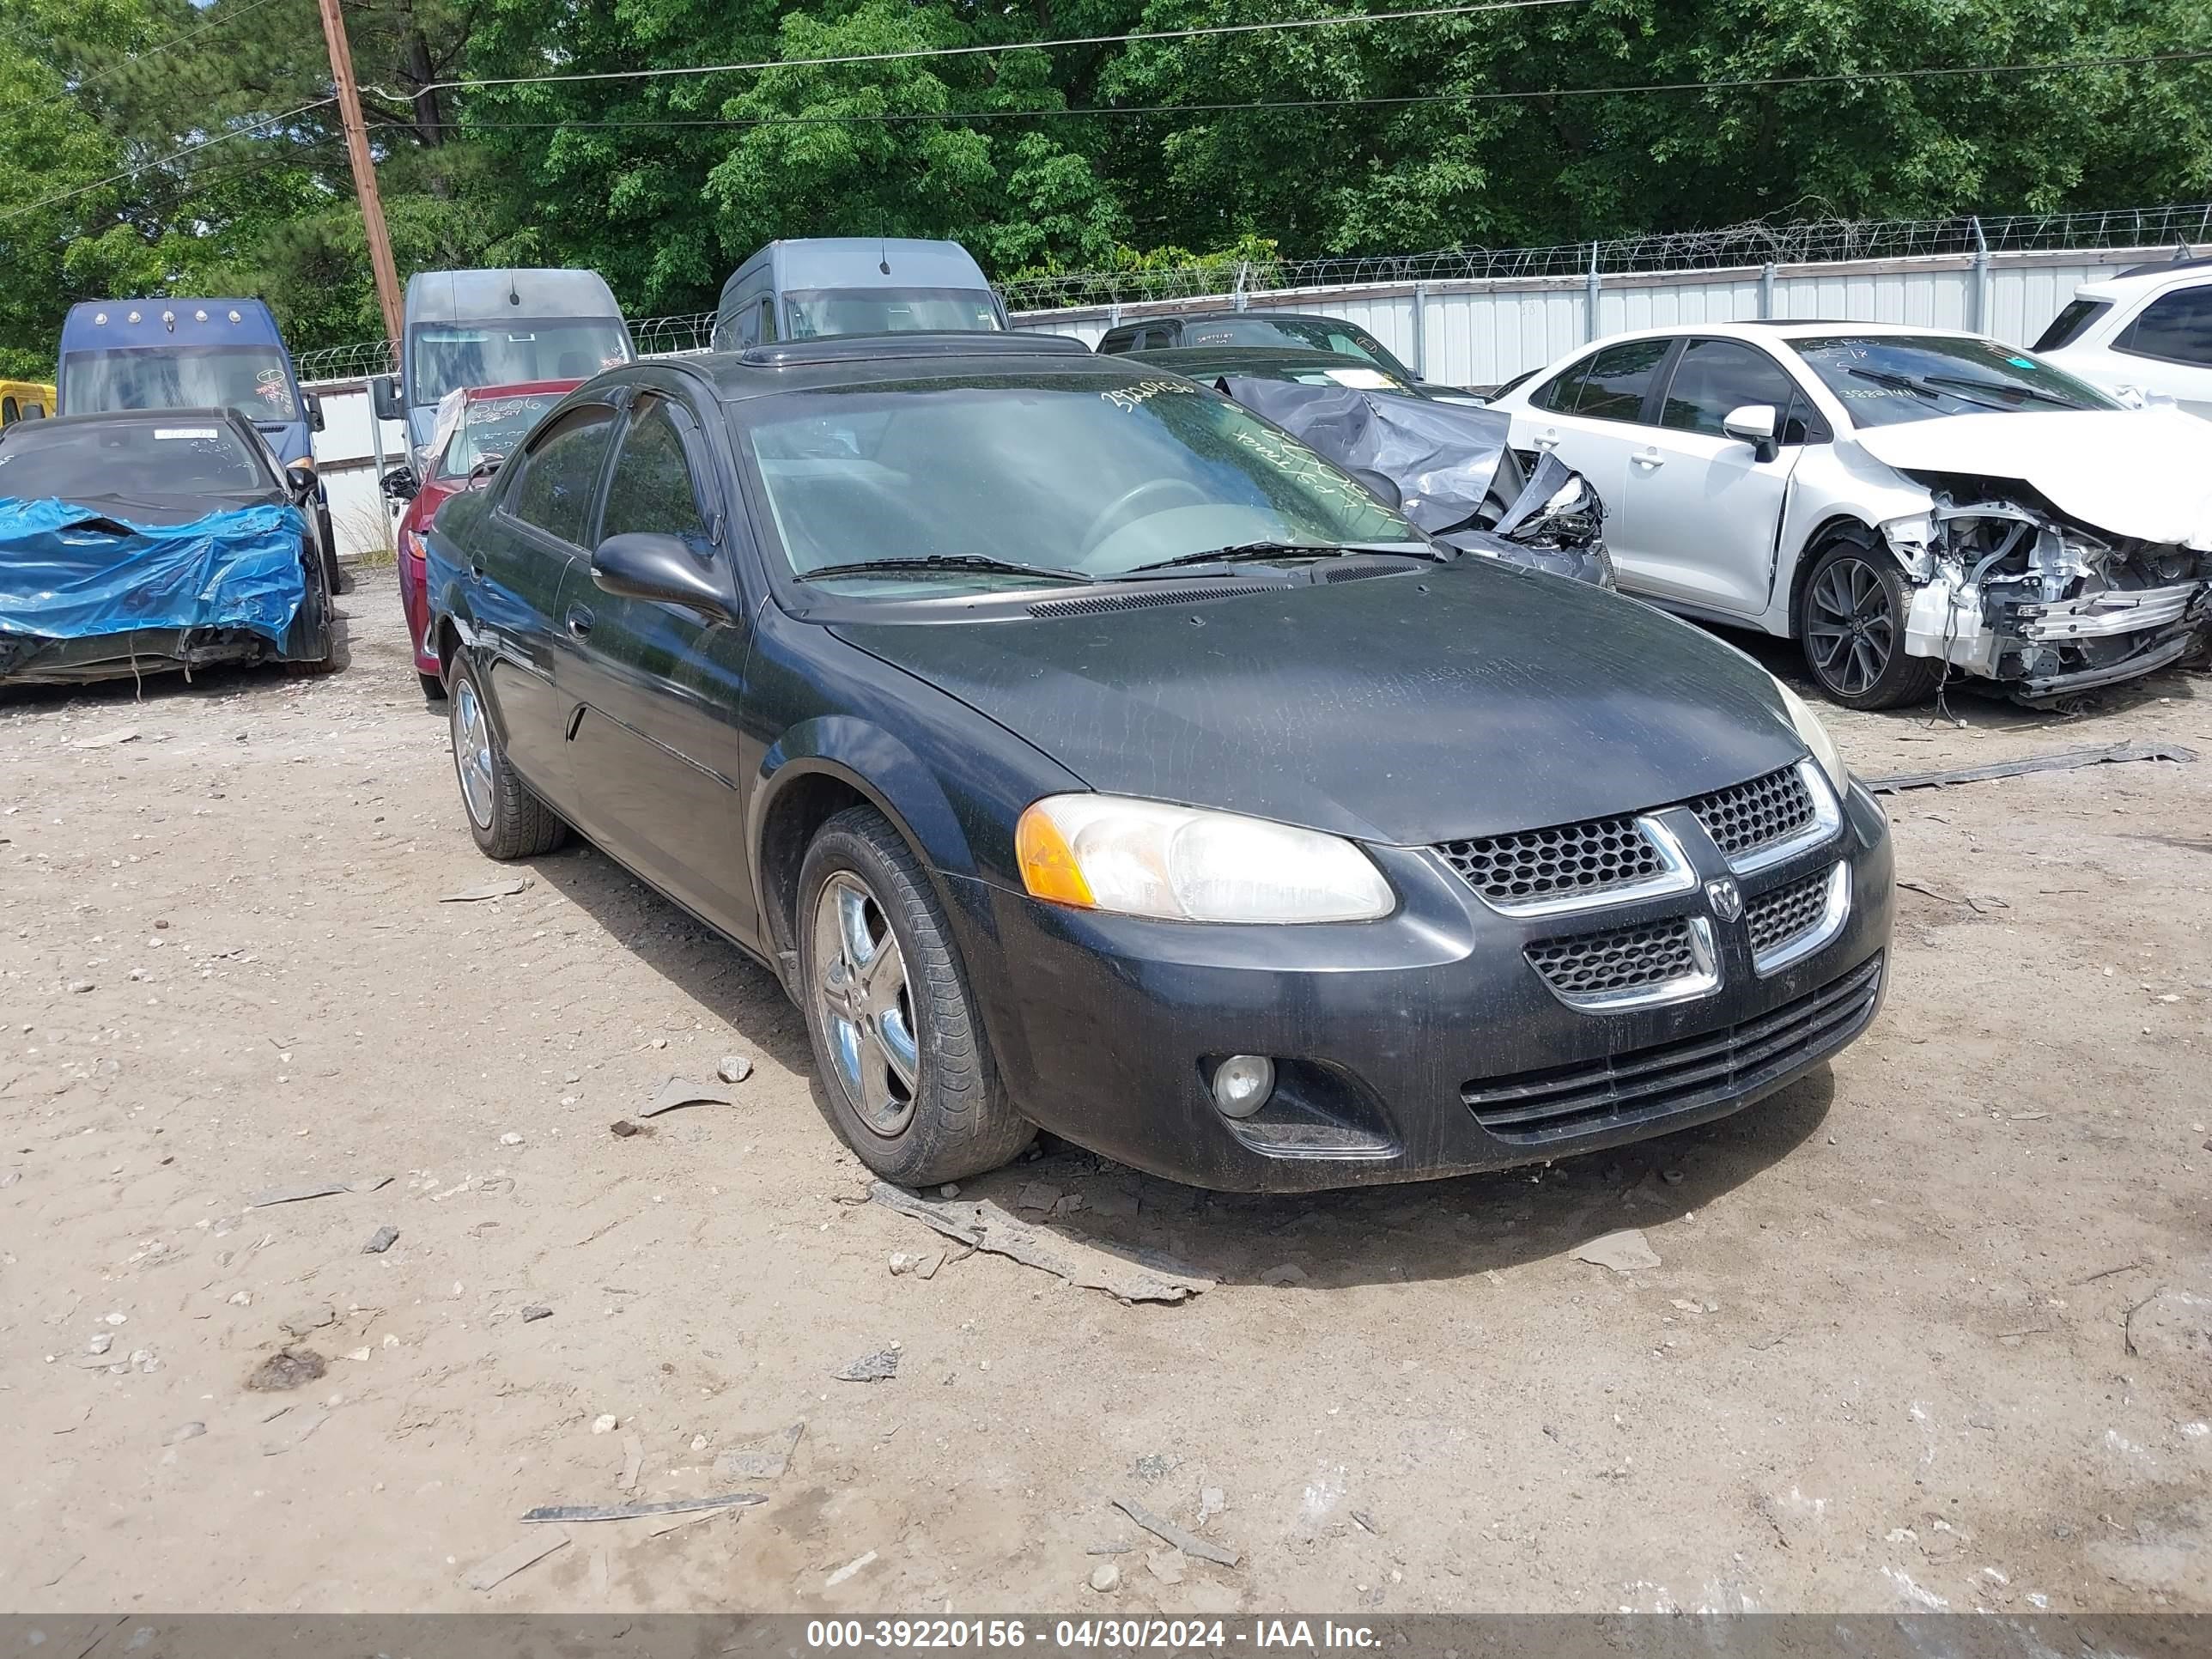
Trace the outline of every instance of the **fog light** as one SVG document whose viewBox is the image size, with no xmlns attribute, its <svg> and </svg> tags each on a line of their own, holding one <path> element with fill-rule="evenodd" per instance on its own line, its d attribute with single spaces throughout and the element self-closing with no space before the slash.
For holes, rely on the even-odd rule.
<svg viewBox="0 0 2212 1659">
<path fill-rule="evenodd" d="M 1218 1111 L 1232 1119 L 1248 1118 L 1262 1108 L 1273 1090 L 1276 1071 L 1272 1059 L 1255 1055 L 1234 1055 L 1222 1061 L 1212 1079 L 1212 1091 Z"/>
</svg>

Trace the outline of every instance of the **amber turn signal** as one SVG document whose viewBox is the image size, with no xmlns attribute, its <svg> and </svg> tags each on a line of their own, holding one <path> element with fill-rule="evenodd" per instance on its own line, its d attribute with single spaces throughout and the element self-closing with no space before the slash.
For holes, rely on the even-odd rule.
<svg viewBox="0 0 2212 1659">
<path fill-rule="evenodd" d="M 1032 896 L 1081 908 L 1096 908 L 1096 901 L 1066 837 L 1040 802 L 1025 809 L 1018 823 L 1016 836 L 1017 858 L 1024 884 Z"/>
</svg>

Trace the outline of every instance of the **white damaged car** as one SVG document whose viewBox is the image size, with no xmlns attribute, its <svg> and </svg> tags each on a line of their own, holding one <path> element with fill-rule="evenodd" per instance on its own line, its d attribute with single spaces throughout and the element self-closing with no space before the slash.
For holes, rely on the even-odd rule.
<svg viewBox="0 0 2212 1659">
<path fill-rule="evenodd" d="M 1792 321 L 1707 325 L 1625 334 L 1586 348 L 1500 397 L 1516 451 L 1554 453 L 1595 486 L 1607 507 L 1606 532 L 1621 589 L 1685 614 L 1799 640 L 1814 680 L 1834 702 L 1868 709 L 1922 701 L 1954 669 L 2031 703 L 2145 674 L 2182 656 L 2212 611 L 2212 428 L 2172 407 L 2133 408 L 2032 354 L 1981 337 L 1899 325 Z"/>
</svg>

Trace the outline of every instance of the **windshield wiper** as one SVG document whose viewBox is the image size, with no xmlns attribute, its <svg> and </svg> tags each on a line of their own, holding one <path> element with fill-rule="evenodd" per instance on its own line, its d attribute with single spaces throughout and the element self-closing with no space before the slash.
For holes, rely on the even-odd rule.
<svg viewBox="0 0 2212 1659">
<path fill-rule="evenodd" d="M 797 573 L 799 580 L 805 580 L 891 572 L 975 572 L 1012 574 L 1059 581 L 1090 582 L 1097 579 L 1083 573 L 1030 565 L 982 556 L 934 555 L 920 557 L 881 559 L 848 562 Z"/>
<path fill-rule="evenodd" d="M 2029 386 L 1989 381 L 1970 377 L 1957 377 L 1931 374 L 1926 378 L 1930 384 L 1960 388 L 2008 396 L 2016 396 L 2045 402 L 2070 410 L 2081 407 L 2072 399 Z"/>
<path fill-rule="evenodd" d="M 1104 580 L 1140 580 L 1162 570 L 1185 566 L 1264 561 L 1288 557 L 1346 556 L 1369 551 L 1434 560 L 1437 556 L 1425 549 L 1373 548 L 1334 544 L 1299 544 L 1262 540 L 1199 551 L 1135 567 Z"/>
<path fill-rule="evenodd" d="M 1935 383 L 1936 377 L 1922 378 L 1891 371 L 1869 368 L 1854 365 L 1845 365 L 1843 372 L 1875 383 L 1911 393 L 1932 402 L 1948 397 L 1994 410 L 2001 410 L 2005 406 L 1968 397 L 1961 392 L 1943 390 Z"/>
</svg>

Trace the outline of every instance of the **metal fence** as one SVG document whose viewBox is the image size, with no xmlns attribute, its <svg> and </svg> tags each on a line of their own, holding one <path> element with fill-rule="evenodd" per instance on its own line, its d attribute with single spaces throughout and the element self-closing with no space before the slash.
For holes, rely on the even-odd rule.
<svg viewBox="0 0 2212 1659">
<path fill-rule="evenodd" d="M 1598 293 L 1605 286 L 1632 318 L 1637 308 L 1620 296 L 1662 280 L 1735 271 L 1759 289 L 1759 303 L 1771 308 L 1778 286 L 1820 289 L 1880 262 L 2001 263 L 2008 256 L 2077 254 L 2084 276 L 2115 262 L 2109 255 L 2212 244 L 2212 204 L 2136 210 L 1910 221 L 1808 220 L 1512 249 L 1458 248 L 1404 255 L 1303 260 L 1207 258 L 1177 265 L 1024 276 L 1000 288 L 1017 326 L 1096 335 L 1118 309 L 1209 299 L 1237 305 L 1292 295 L 1302 309 L 1330 303 L 1331 290 L 1395 305 L 1422 320 L 1379 332 L 1409 357 L 1420 358 L 1430 331 L 1422 293 L 1445 284 L 1485 284 L 1510 298 L 1514 283 L 1557 289 L 1563 279 L 1577 279 L 1586 289 L 1580 332 L 1600 329 L 1608 313 Z M 345 380 L 396 371 L 396 348 L 380 340 L 306 351 L 297 360 L 303 380 Z M 629 327 L 641 355 L 682 356 L 708 349 L 713 312 L 633 319 Z M 1991 331 L 2001 309 L 1978 293 L 1958 315 L 1933 311 L 1929 319 Z M 1463 368 L 1431 368 L 1464 379 L 1495 379 L 1529 365 L 1477 351 Z M 1864 301 L 1871 320 L 1887 301 L 1878 295 Z M 2029 311 L 2044 303 L 2040 292 L 2021 302 Z"/>
</svg>

